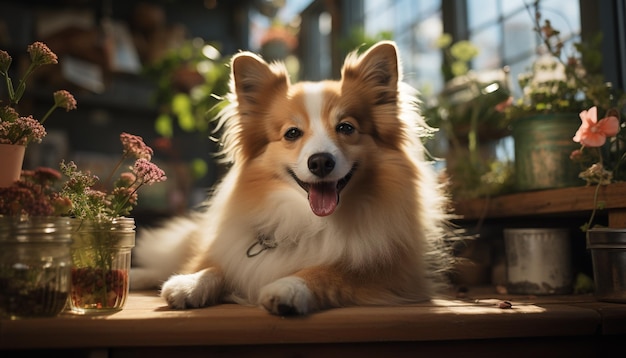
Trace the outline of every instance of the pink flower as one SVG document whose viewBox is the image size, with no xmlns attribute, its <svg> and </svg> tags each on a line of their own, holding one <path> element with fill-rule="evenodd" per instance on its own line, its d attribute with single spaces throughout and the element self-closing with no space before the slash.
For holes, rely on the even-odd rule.
<svg viewBox="0 0 626 358">
<path fill-rule="evenodd" d="M 614 136 L 619 132 L 619 121 L 617 117 L 611 116 L 604 118 L 599 121 L 597 119 L 597 107 L 594 106 L 588 110 L 583 110 L 580 114 L 580 116 L 582 123 L 580 127 L 573 138 L 574 141 L 588 147 L 600 147 L 606 142 L 606 138 Z"/>
<path fill-rule="evenodd" d="M 122 173 L 121 173 L 119 178 L 116 182 L 115 186 L 117 187 L 119 186 L 128 187 L 135 183 L 137 179 L 136 176 L 132 173 L 128 172 L 124 172 Z"/>
<path fill-rule="evenodd" d="M 126 205 L 132 206 L 136 205 L 138 201 L 138 197 L 137 190 L 133 188 L 120 186 L 114 188 L 111 193 L 113 197 L 117 197 L 122 199 L 122 201 L 126 201 Z"/>
<path fill-rule="evenodd" d="M 581 150 L 580 149 L 576 149 L 571 152 L 570 157 L 571 160 L 577 160 L 581 159 L 583 154 Z"/>
<path fill-rule="evenodd" d="M 165 181 L 167 178 L 163 170 L 161 169 L 155 164 L 145 159 L 141 158 L 134 163 L 133 172 L 136 176 L 138 180 L 145 184 L 150 185 L 154 183 Z"/>
<path fill-rule="evenodd" d="M 0 73 L 7 73 L 9 68 L 12 61 L 12 59 L 10 55 L 5 51 L 4 50 L 0 50 Z"/>
<path fill-rule="evenodd" d="M 53 93 L 54 100 L 55 102 L 55 106 L 62 107 L 69 111 L 77 108 L 77 103 L 75 99 L 71 93 L 65 90 L 60 90 Z"/>
<path fill-rule="evenodd" d="M 499 112 L 503 112 L 509 107 L 513 104 L 513 97 L 511 96 L 510 95 L 507 99 L 499 103 L 495 106 L 495 110 Z"/>
<path fill-rule="evenodd" d="M 124 150 L 124 155 L 132 155 L 136 158 L 141 159 L 151 160 L 153 152 L 152 148 L 151 148 L 145 144 L 142 137 L 130 134 L 125 132 L 120 134 L 120 140 L 123 146 Z"/>
<path fill-rule="evenodd" d="M 58 59 L 56 54 L 50 50 L 48 46 L 42 42 L 35 42 L 27 47 L 27 51 L 30 55 L 31 60 L 33 65 L 37 66 L 47 64 L 58 64 Z"/>
<path fill-rule="evenodd" d="M 46 136 L 47 132 L 42 124 L 31 116 L 26 117 L 20 117 L 13 122 L 9 123 L 8 137 L 12 138 L 11 142 L 15 144 L 27 144 L 31 140 L 35 142 L 41 142 L 42 138 Z"/>
</svg>

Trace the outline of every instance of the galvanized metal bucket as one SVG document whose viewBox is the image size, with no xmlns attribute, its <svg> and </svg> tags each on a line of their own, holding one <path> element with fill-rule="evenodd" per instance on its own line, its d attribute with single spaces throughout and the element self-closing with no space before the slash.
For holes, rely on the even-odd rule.
<svg viewBox="0 0 626 358">
<path fill-rule="evenodd" d="M 584 181 L 577 176 L 582 169 L 569 158 L 572 152 L 580 146 L 572 140 L 581 123 L 578 114 L 556 113 L 533 116 L 521 119 L 513 123 L 512 129 L 515 151 L 515 186 L 520 191 L 526 191 L 567 187 L 584 185 Z"/>
<path fill-rule="evenodd" d="M 587 232 L 587 248 L 591 251 L 595 289 L 595 295 L 598 300 L 612 302 L 626 303 L 626 229 L 597 228 L 591 229 Z"/>
<path fill-rule="evenodd" d="M 516 294 L 548 295 L 559 294 L 567 294 L 572 291 L 573 275 L 573 269 L 571 259 L 571 247 L 569 230 L 557 228 L 521 228 L 517 229 L 504 229 L 504 236 L 505 250 L 507 262 L 507 289 L 509 293 Z"/>
</svg>

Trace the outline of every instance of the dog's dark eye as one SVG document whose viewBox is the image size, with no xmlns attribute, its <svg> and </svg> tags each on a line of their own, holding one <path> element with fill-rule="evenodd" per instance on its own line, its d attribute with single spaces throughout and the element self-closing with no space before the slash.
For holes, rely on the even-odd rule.
<svg viewBox="0 0 626 358">
<path fill-rule="evenodd" d="M 289 141 L 294 141 L 303 135 L 303 133 L 299 128 L 293 127 L 287 130 L 284 135 L 284 138 Z"/>
<path fill-rule="evenodd" d="M 349 123 L 345 122 L 342 122 L 336 126 L 336 131 L 341 134 L 348 135 L 352 134 L 355 130 L 354 126 Z"/>
</svg>

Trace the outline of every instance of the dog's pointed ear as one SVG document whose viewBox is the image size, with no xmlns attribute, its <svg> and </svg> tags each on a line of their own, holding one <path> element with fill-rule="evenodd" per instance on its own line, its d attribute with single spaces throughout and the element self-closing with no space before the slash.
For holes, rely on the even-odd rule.
<svg viewBox="0 0 626 358">
<path fill-rule="evenodd" d="M 383 104 L 396 101 L 397 97 L 398 85 L 401 76 L 397 49 L 395 44 L 390 41 L 381 41 L 373 46 L 360 56 L 355 53 L 350 54 L 346 59 L 342 72 L 342 77 L 344 81 L 358 81 L 360 86 L 367 89 L 374 97 L 375 104 Z"/>
<path fill-rule="evenodd" d="M 276 63 L 270 64 L 266 63 L 262 58 L 249 52 L 241 52 L 233 57 L 231 64 L 232 72 L 232 79 L 234 83 L 234 88 L 240 105 L 256 105 L 262 103 L 261 96 L 266 96 L 270 93 L 284 89 L 289 85 L 289 80 L 286 69 L 281 65 Z"/>
</svg>

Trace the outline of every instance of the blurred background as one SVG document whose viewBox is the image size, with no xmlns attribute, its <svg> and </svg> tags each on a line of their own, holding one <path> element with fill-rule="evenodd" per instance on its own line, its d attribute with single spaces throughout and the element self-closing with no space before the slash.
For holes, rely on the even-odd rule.
<svg viewBox="0 0 626 358">
<path fill-rule="evenodd" d="M 167 172 L 168 181 L 146 188 L 133 215 L 140 224 L 165 216 L 177 214 L 200 202 L 223 170 L 213 162 L 215 143 L 210 138 L 213 107 L 226 90 L 229 58 L 239 50 L 252 50 L 271 60 L 285 60 L 293 80 L 315 80 L 338 77 L 345 53 L 381 39 L 395 39 L 401 51 L 405 80 L 421 91 L 425 107 L 436 111 L 447 84 L 458 75 L 453 68 L 489 76 L 496 72 L 497 82 L 514 98 L 522 94 L 516 78 L 529 69 L 542 52 L 540 40 L 534 31 L 536 10 L 550 20 L 564 41 L 564 51 L 572 51 L 573 44 L 601 31 L 602 70 L 618 89 L 626 83 L 625 6 L 623 0 L 545 0 L 538 2 L 527 0 L 165 0 L 156 1 L 123 0 L 0 0 L 0 48 L 12 54 L 15 64 L 27 59 L 26 46 L 35 41 L 44 41 L 59 57 L 60 66 L 49 66 L 38 72 L 20 105 L 24 111 L 39 117 L 48 107 L 51 90 L 68 89 L 78 101 L 78 111 L 57 112 L 46 124 L 49 134 L 42 143 L 28 146 L 25 168 L 41 166 L 57 167 L 61 159 L 72 160 L 97 173 L 117 160 L 120 150 L 119 133 L 126 132 L 142 136 L 155 151 L 155 160 Z M 429 144 L 436 155 L 445 159 L 450 142 L 436 139 Z M 513 154 L 504 134 L 499 140 L 497 155 L 505 160 Z M 460 41 L 463 46 L 451 47 Z"/>
</svg>

